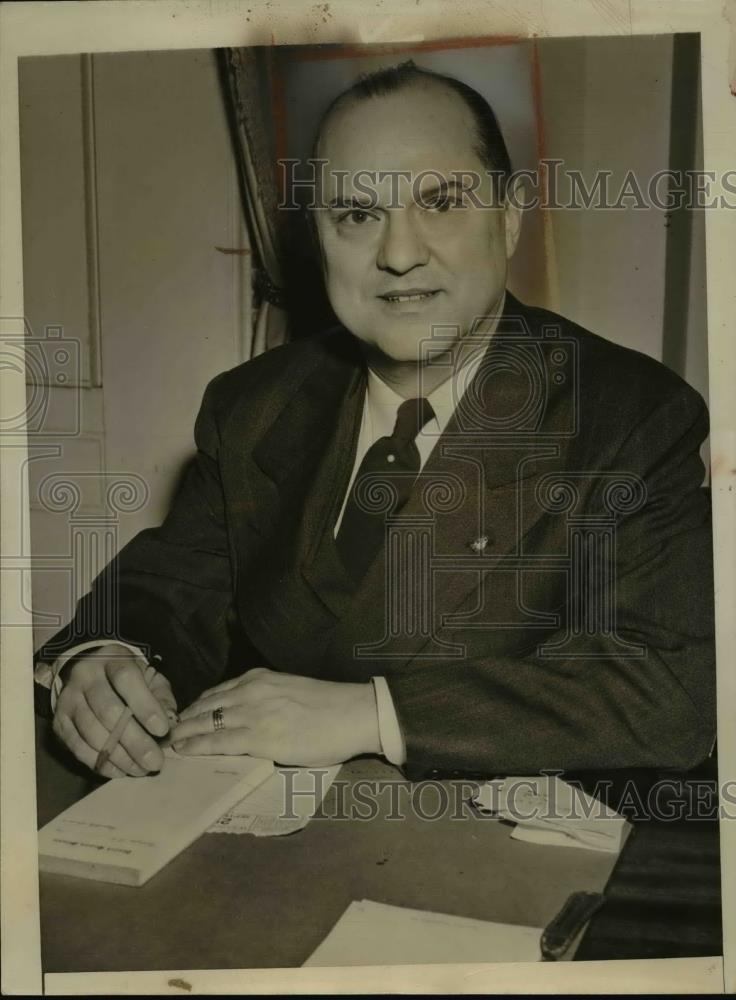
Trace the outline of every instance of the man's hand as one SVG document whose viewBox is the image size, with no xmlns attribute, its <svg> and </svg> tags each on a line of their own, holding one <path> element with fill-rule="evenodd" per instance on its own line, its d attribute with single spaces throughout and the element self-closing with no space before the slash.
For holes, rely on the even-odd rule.
<svg viewBox="0 0 736 1000">
<path fill-rule="evenodd" d="M 124 646 L 112 643 L 89 651 L 73 666 L 58 698 L 53 723 L 53 731 L 79 761 L 94 769 L 97 757 L 127 705 L 133 712 L 133 717 L 124 729 L 121 740 L 100 773 L 107 777 L 140 776 L 160 770 L 163 762 L 162 751 L 151 735 L 161 737 L 168 733 L 170 726 L 167 712 L 176 714 L 176 702 L 167 679 L 157 672 L 148 688 L 145 679 L 146 662 Z"/>
<path fill-rule="evenodd" d="M 342 762 L 358 754 L 381 752 L 375 696 L 371 683 L 339 683 L 280 673 L 263 668 L 256 668 L 239 677 L 209 689 L 181 714 L 181 723 L 172 730 L 171 739 L 177 752 L 188 754 L 245 754 L 270 759 L 282 764 L 305 766 L 326 766 Z M 213 710 L 222 708 L 223 729 L 214 731 Z"/>
</svg>

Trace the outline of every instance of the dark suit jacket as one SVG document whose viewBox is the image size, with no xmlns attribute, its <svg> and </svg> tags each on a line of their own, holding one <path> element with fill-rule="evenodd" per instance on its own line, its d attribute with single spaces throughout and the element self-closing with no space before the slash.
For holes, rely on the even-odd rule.
<svg viewBox="0 0 736 1000">
<path fill-rule="evenodd" d="M 662 364 L 610 343 L 551 313 L 523 305 L 508 294 L 505 313 L 477 374 L 417 482 L 412 497 L 393 525 L 394 539 L 378 556 L 359 587 L 352 588 L 337 556 L 332 530 L 352 467 L 365 391 L 365 375 L 358 343 L 343 328 L 271 351 L 214 379 L 207 388 L 194 430 L 198 452 L 163 526 L 142 532 L 125 547 L 80 603 L 74 621 L 40 652 L 46 657 L 100 632 L 101 606 L 119 587 L 120 615 L 102 630 L 157 653 L 182 705 L 216 682 L 256 665 L 327 679 L 365 681 L 375 673 L 386 675 L 407 744 L 407 775 L 416 779 L 441 773 L 528 773 L 558 767 L 566 770 L 693 766 L 708 755 L 716 731 L 710 521 L 698 448 L 707 434 L 707 411 L 700 396 Z M 410 550 L 429 562 L 413 585 L 406 564 L 394 558 L 411 535 L 426 541 Z M 388 596 L 409 602 L 402 619 Z"/>
</svg>

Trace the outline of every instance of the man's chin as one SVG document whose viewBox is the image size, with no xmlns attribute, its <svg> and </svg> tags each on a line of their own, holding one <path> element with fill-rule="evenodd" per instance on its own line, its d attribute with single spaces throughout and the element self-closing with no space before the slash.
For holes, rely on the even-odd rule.
<svg viewBox="0 0 736 1000">
<path fill-rule="evenodd" d="M 406 364 L 419 365 L 426 364 L 428 360 L 426 353 L 418 350 L 416 351 L 396 349 L 390 346 L 385 347 L 381 346 L 376 346 L 375 353 L 385 362 L 397 364 Z"/>
<path fill-rule="evenodd" d="M 395 332 L 382 331 L 380 335 L 373 338 L 367 344 L 369 350 L 377 352 L 386 359 L 398 364 L 426 364 L 430 361 L 435 360 L 440 353 L 449 349 L 451 345 L 447 340 L 432 336 L 430 330 L 418 332 L 414 330 L 404 330 Z"/>
</svg>

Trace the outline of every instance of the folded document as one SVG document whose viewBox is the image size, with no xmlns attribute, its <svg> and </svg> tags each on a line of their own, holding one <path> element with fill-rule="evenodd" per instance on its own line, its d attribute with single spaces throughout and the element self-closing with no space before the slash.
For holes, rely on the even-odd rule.
<svg viewBox="0 0 736 1000">
<path fill-rule="evenodd" d="M 547 845 L 575 847 L 612 853 L 619 852 L 630 829 L 626 819 L 599 800 L 554 776 L 542 775 L 527 777 L 509 777 L 488 782 L 482 785 L 473 801 L 480 810 L 517 824 L 511 838 Z"/>
<path fill-rule="evenodd" d="M 280 767 L 260 785 L 215 822 L 209 829 L 208 833 L 250 834 L 258 837 L 287 835 L 303 829 L 311 820 L 340 770 L 341 764 L 326 768 L 308 768 Z"/>
</svg>

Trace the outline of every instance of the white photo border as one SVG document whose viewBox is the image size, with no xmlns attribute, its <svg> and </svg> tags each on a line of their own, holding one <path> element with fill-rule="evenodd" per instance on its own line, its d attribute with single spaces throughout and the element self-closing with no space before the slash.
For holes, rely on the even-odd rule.
<svg viewBox="0 0 736 1000">
<path fill-rule="evenodd" d="M 70 2 L 0 4 L 0 325 L 1 337 L 22 335 L 23 299 L 17 57 L 68 53 L 210 48 L 272 44 L 356 44 L 417 42 L 454 38 L 531 38 L 695 32 L 701 35 L 704 167 L 719 176 L 732 167 L 736 144 L 736 0 L 544 0 L 520 0 L 513 4 L 492 1 L 392 0 L 390 7 L 379 0 L 331 0 L 329 5 L 292 0 L 99 0 Z M 28 628 L 3 628 L 0 670 L 2 827 L 2 991 L 7 994 L 182 994 L 182 985 L 195 993 L 575 993 L 592 992 L 645 993 L 736 992 L 736 821 L 721 820 L 722 895 L 724 954 L 722 958 L 544 964 L 426 966 L 360 969 L 233 970 L 42 974 L 41 965 L 37 858 L 33 706 L 31 686 L 32 632 L 29 613 L 18 606 L 17 573 L 23 572 L 30 596 L 30 564 L 19 558 L 4 560 L 0 598 L 4 621 L 28 621 Z M 730 662 L 736 648 L 735 588 L 736 556 L 736 351 L 736 211 L 723 209 L 706 212 L 707 297 L 718 678 L 719 777 L 721 784 L 736 777 L 736 673 Z M 26 465 L 25 434 L 3 432 L 0 474 L 0 510 L 3 554 L 29 551 L 27 536 L 17 550 L 18 532 L 28 530 L 18 485 Z M 26 387 L 23 371 L 0 369 L 0 427 L 10 415 L 24 412 Z"/>
</svg>

